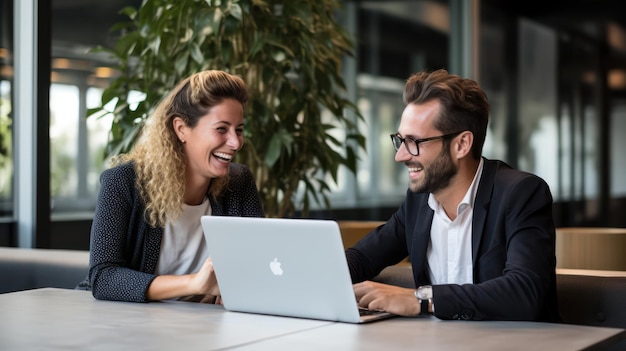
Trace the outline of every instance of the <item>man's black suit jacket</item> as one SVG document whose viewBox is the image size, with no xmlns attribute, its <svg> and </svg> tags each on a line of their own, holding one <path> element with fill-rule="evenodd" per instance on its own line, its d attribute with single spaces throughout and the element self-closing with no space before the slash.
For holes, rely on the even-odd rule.
<svg viewBox="0 0 626 351">
<path fill-rule="evenodd" d="M 473 283 L 464 285 L 449 284 L 433 286 L 435 316 L 442 319 L 497 320 L 530 320 L 555 322 L 559 320 L 556 293 L 555 227 L 552 215 L 552 196 L 548 186 L 540 177 L 513 169 L 503 162 L 485 159 L 473 210 L 472 241 Z M 430 284 L 427 265 L 427 251 L 434 211 L 428 206 L 429 193 L 414 193 L 409 190 L 402 205 L 385 224 L 372 231 L 346 252 L 353 282 L 371 279 L 387 266 L 395 264 L 408 257 L 412 265 L 416 286 Z"/>
</svg>

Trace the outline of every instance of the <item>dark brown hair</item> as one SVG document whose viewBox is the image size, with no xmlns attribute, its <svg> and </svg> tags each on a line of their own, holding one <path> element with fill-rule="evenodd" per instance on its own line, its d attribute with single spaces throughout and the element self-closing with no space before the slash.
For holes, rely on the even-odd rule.
<svg viewBox="0 0 626 351">
<path fill-rule="evenodd" d="M 444 134 L 467 130 L 473 133 L 474 139 L 472 147 L 472 154 L 475 159 L 479 159 L 482 153 L 482 149 L 485 141 L 490 107 L 485 93 L 474 80 L 465 79 L 457 75 L 449 74 L 444 68 L 430 72 L 425 71 L 411 75 L 406 82 L 403 97 L 404 105 L 425 103 L 435 99 L 439 100 L 441 107 L 440 113 L 433 126 Z"/>
</svg>

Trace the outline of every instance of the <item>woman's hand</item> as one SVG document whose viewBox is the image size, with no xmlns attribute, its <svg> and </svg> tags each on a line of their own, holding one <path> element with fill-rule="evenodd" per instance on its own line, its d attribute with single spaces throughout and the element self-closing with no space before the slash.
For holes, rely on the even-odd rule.
<svg viewBox="0 0 626 351">
<path fill-rule="evenodd" d="M 180 275 L 165 275 L 157 276 L 149 286 L 146 295 L 149 300 L 163 300 L 182 297 L 184 296 L 199 295 L 204 296 L 201 302 L 214 303 L 221 303 L 220 293 L 211 258 L 207 258 L 198 272 L 190 274 Z"/>
<path fill-rule="evenodd" d="M 219 296 L 220 294 L 219 288 L 214 270 L 212 261 L 210 257 L 205 260 L 205 261 L 200 270 L 196 273 L 192 274 L 192 280 L 191 278 L 190 288 L 195 292 L 192 294 L 199 295 L 204 295 Z"/>
</svg>

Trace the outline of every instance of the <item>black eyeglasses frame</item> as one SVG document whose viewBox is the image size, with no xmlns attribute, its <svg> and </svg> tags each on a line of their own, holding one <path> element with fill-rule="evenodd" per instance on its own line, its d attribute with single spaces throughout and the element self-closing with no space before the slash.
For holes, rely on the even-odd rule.
<svg viewBox="0 0 626 351">
<path fill-rule="evenodd" d="M 395 150 L 398 151 L 401 144 L 404 144 L 407 151 L 410 154 L 414 156 L 419 156 L 420 153 L 419 148 L 419 144 L 430 141 L 442 139 L 443 140 L 454 137 L 458 135 L 464 131 L 457 131 L 459 132 L 450 133 L 438 136 L 431 137 L 419 139 L 417 139 L 410 137 L 403 138 L 399 133 L 390 134 L 391 139 Z M 409 140 L 414 143 L 417 151 L 416 153 L 411 152 L 408 145 L 407 146 L 406 140 Z M 399 144 L 396 143 L 396 140 L 398 140 Z"/>
</svg>

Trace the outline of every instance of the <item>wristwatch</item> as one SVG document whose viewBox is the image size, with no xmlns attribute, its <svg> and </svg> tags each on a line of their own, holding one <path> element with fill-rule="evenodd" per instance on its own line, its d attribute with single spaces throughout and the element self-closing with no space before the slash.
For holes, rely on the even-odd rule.
<svg viewBox="0 0 626 351">
<path fill-rule="evenodd" d="M 432 302 L 433 295 L 432 286 L 428 285 L 423 286 L 419 286 L 415 293 L 416 297 L 420 303 L 420 314 L 422 315 L 431 314 L 434 309 Z M 432 305 L 433 307 L 428 308 Z"/>
</svg>

